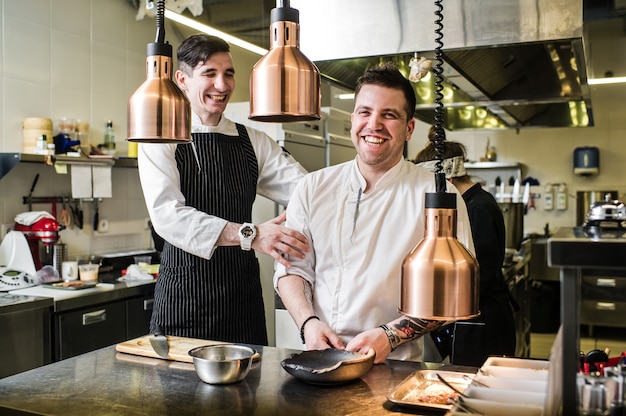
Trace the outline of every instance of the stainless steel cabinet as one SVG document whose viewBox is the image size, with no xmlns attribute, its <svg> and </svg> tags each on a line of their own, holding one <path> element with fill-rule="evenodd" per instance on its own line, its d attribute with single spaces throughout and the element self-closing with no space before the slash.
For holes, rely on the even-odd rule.
<svg viewBox="0 0 626 416">
<path fill-rule="evenodd" d="M 580 324 L 587 325 L 589 336 L 593 336 L 593 325 L 626 328 L 626 322 L 623 318 L 626 314 L 626 272 L 622 270 L 584 270 L 582 274 L 581 289 L 581 297 Z"/>
</svg>

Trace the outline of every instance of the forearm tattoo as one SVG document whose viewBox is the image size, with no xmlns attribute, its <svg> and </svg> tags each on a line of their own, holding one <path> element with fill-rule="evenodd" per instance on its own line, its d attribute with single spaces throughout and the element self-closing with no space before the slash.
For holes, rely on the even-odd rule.
<svg viewBox="0 0 626 416">
<path fill-rule="evenodd" d="M 444 325 L 447 321 L 431 320 L 425 320 L 406 317 L 393 325 L 399 334 L 402 341 L 412 340 L 420 337 L 439 328 Z"/>
<path fill-rule="evenodd" d="M 310 283 L 303 279 L 303 292 L 305 299 L 310 303 L 308 304 L 313 305 L 313 293 L 312 288 Z"/>
</svg>

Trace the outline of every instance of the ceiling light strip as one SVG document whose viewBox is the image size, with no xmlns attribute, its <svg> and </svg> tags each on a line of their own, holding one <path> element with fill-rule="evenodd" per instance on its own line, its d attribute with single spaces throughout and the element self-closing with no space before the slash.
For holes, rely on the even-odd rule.
<svg viewBox="0 0 626 416">
<path fill-rule="evenodd" d="M 222 38 L 224 41 L 242 48 L 262 56 L 266 54 L 269 51 L 255 45 L 206 25 L 200 23 L 192 19 L 188 18 L 170 10 L 166 9 L 165 12 L 165 18 L 210 35 Z"/>
<path fill-rule="evenodd" d="M 605 78 L 602 78 L 588 79 L 588 84 L 591 85 L 602 85 L 609 84 L 622 83 L 626 83 L 626 77 L 609 77 Z"/>
</svg>

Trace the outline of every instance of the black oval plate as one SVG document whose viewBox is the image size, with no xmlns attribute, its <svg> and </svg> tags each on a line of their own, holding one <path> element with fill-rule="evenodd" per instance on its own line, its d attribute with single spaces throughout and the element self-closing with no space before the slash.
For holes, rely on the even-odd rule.
<svg viewBox="0 0 626 416">
<path fill-rule="evenodd" d="M 296 378 L 303 381 L 315 384 L 336 384 L 345 383 L 359 378 L 368 372 L 371 368 L 374 362 L 376 351 L 372 350 L 367 354 L 358 353 L 335 349 L 326 349 L 324 350 L 312 350 L 294 354 L 280 363 L 284 370 Z"/>
</svg>

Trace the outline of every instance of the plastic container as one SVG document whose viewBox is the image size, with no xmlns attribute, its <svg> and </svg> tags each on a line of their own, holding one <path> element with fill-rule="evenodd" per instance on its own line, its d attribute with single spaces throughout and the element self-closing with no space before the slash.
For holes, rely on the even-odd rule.
<svg viewBox="0 0 626 416">
<path fill-rule="evenodd" d="M 141 255 L 137 256 L 134 256 L 134 263 L 138 265 L 143 264 L 151 264 L 152 256 L 150 255 Z"/>
<path fill-rule="evenodd" d="M 128 142 L 128 148 L 127 153 L 129 158 L 137 158 L 138 154 L 138 143 L 136 142 Z"/>
<path fill-rule="evenodd" d="M 98 264 L 81 264 L 78 266 L 79 270 L 80 281 L 89 281 L 93 282 L 98 280 L 98 276 L 99 266 Z"/>
</svg>

